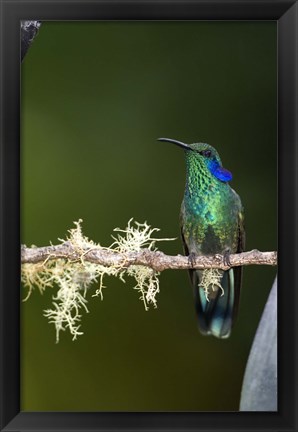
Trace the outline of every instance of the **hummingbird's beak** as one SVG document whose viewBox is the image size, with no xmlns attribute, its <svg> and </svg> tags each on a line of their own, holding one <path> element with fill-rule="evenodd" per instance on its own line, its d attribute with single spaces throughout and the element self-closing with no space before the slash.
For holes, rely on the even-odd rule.
<svg viewBox="0 0 298 432">
<path fill-rule="evenodd" d="M 188 145 L 184 143 L 173 139 L 165 138 L 160 138 L 156 139 L 159 141 L 168 142 L 175 144 L 185 149 L 186 150 L 191 150 L 191 149 Z"/>
</svg>

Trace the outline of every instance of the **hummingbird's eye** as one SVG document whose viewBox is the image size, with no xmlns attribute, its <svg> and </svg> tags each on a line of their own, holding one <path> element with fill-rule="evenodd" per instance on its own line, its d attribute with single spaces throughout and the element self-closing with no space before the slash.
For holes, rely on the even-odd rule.
<svg viewBox="0 0 298 432">
<path fill-rule="evenodd" d="M 211 154 L 211 150 L 204 150 L 200 152 L 200 154 L 208 158 L 210 158 L 212 153 Z"/>
</svg>

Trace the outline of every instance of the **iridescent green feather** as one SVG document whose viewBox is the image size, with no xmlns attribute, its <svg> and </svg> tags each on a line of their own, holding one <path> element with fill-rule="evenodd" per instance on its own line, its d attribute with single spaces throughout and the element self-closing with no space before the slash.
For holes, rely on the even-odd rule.
<svg viewBox="0 0 298 432">
<path fill-rule="evenodd" d="M 186 255 L 207 255 L 236 253 L 244 250 L 244 240 L 243 209 L 240 198 L 228 183 L 232 177 L 231 173 L 223 168 L 219 155 L 213 147 L 205 143 L 186 144 L 182 142 L 165 138 L 159 140 L 174 143 L 184 149 L 186 158 L 186 181 L 184 197 L 182 202 L 180 219 L 182 237 Z M 214 281 L 210 286 L 201 287 L 205 270 L 190 270 L 191 281 L 194 289 L 196 309 L 200 331 L 204 334 L 211 334 L 220 338 L 225 338 L 229 336 L 238 308 L 241 286 L 242 270 L 239 266 L 219 274 L 221 290 Z"/>
<path fill-rule="evenodd" d="M 221 167 L 221 162 L 217 151 L 207 144 L 193 144 L 188 146 L 196 151 L 185 151 L 187 171 L 185 193 L 181 208 L 181 231 L 185 249 L 187 254 L 204 255 L 224 254 L 242 252 L 244 245 L 243 210 L 240 198 L 227 182 L 220 181 L 211 173 L 206 162 L 206 158 L 198 152 L 208 149 Z M 213 298 L 206 298 L 205 292 L 199 287 L 202 276 L 202 271 L 189 271 L 194 290 L 199 327 L 203 334 L 212 334 L 217 337 L 224 338 L 228 337 L 237 312 L 241 286 L 242 268 L 235 268 L 226 272 L 222 272 L 221 285 L 225 293 L 218 289 L 213 292 L 214 287 L 208 287 Z"/>
</svg>

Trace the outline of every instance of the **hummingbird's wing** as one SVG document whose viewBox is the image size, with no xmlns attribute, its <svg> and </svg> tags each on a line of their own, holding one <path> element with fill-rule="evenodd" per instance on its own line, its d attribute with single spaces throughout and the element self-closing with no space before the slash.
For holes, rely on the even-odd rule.
<svg viewBox="0 0 298 432">
<path fill-rule="evenodd" d="M 200 280 L 200 270 L 195 270 L 189 269 L 188 271 L 192 286 L 193 286 L 193 290 L 195 302 L 196 315 L 197 315 L 199 326 L 201 333 L 205 334 L 209 334 L 209 329 L 207 323 L 205 319 L 205 315 L 200 295 L 200 290 L 199 286 Z M 189 250 L 183 234 L 183 230 L 181 225 L 181 237 L 185 254 L 187 256 L 189 256 Z"/>
<path fill-rule="evenodd" d="M 234 284 L 235 298 L 233 311 L 232 320 L 233 321 L 236 319 L 238 312 L 240 296 L 241 287 L 242 281 L 243 267 L 235 267 L 232 269 L 234 273 Z M 238 217 L 238 240 L 237 253 L 240 253 L 244 251 L 245 245 L 245 235 L 244 220 L 244 216 L 243 209 L 239 212 Z"/>
<path fill-rule="evenodd" d="M 219 289 L 213 297 L 207 300 L 203 289 L 199 287 L 202 277 L 202 270 L 188 270 L 193 288 L 195 301 L 195 305 L 199 328 L 202 334 L 211 334 L 220 338 L 225 338 L 229 336 L 232 326 L 237 314 L 239 302 L 242 277 L 242 267 L 236 267 L 224 272 L 221 280 L 221 284 L 224 290 L 224 296 Z M 241 252 L 244 250 L 245 234 L 243 220 L 243 212 L 239 212 L 238 221 L 238 237 L 237 252 Z M 186 256 L 190 254 L 181 229 L 181 235 Z"/>
</svg>

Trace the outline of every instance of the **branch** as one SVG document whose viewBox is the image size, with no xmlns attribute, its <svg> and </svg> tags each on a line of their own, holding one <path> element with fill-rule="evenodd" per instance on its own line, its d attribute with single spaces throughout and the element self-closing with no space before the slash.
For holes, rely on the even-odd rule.
<svg viewBox="0 0 298 432">
<path fill-rule="evenodd" d="M 193 268 L 197 269 L 216 268 L 226 270 L 231 267 L 249 265 L 269 265 L 273 266 L 277 265 L 277 252 L 261 252 L 255 249 L 248 252 L 244 252 L 230 255 L 230 266 L 224 263 L 224 256 L 218 254 L 214 256 L 197 256 L 191 262 L 187 256 L 180 255 L 174 256 L 167 255 L 159 251 L 152 251 L 148 249 L 143 249 L 138 252 L 119 253 L 103 248 L 96 247 L 91 249 L 81 250 L 74 248 L 71 242 L 65 242 L 62 244 L 43 247 L 30 247 L 22 246 L 21 253 L 21 260 L 22 264 L 29 263 L 38 263 L 47 260 L 67 259 L 73 261 L 79 261 L 83 259 L 88 262 L 109 267 L 116 267 L 127 268 L 133 265 L 141 265 L 149 267 L 158 272 L 169 269 L 189 269 Z"/>
<path fill-rule="evenodd" d="M 74 339 L 83 333 L 80 330 L 81 310 L 88 312 L 87 303 L 87 290 L 97 283 L 97 288 L 92 297 L 99 296 L 103 300 L 103 278 L 107 275 L 118 277 L 122 282 L 128 276 L 136 281 L 133 287 L 138 293 L 146 311 L 151 306 L 157 307 L 156 295 L 160 292 L 158 274 L 162 271 L 168 269 L 219 269 L 226 270 L 233 266 L 237 266 L 257 264 L 276 265 L 277 259 L 277 252 L 261 252 L 257 250 L 230 255 L 230 266 L 226 265 L 223 255 L 190 257 L 178 255 L 171 257 L 156 249 L 156 243 L 161 241 L 176 240 L 169 238 L 156 238 L 152 236 L 159 228 L 153 228 L 145 222 L 140 223 L 130 219 L 125 229 L 115 228 L 116 236 L 111 235 L 114 241 L 109 247 L 103 247 L 82 234 L 81 220 L 74 222 L 75 227 L 67 231 L 68 235 L 60 244 L 43 247 L 27 247 L 23 245 L 21 249 L 22 275 L 22 284 L 29 289 L 26 300 L 36 286 L 42 292 L 47 288 L 57 286 L 58 290 L 53 299 L 53 307 L 44 311 L 44 315 L 56 326 L 56 339 L 58 343 L 60 331 L 68 328 Z M 207 270 L 208 277 L 218 278 L 218 271 Z M 209 282 L 206 286 L 200 284 L 208 299 Z"/>
</svg>

